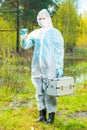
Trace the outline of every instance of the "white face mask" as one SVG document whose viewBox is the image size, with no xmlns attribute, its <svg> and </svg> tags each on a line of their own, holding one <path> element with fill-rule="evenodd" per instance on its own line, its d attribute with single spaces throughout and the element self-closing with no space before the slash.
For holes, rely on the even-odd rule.
<svg viewBox="0 0 87 130">
<path fill-rule="evenodd" d="M 49 21 L 47 19 L 43 19 L 39 21 L 39 25 L 42 27 L 49 27 Z"/>
</svg>

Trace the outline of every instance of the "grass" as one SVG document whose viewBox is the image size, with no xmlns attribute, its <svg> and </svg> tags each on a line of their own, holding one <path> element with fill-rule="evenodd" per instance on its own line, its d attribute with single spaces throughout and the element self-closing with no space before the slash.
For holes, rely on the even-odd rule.
<svg viewBox="0 0 87 130">
<path fill-rule="evenodd" d="M 54 124 L 50 125 L 45 125 L 42 123 L 37 123 L 33 122 L 38 118 L 38 113 L 37 109 L 36 100 L 34 96 L 35 92 L 34 90 L 31 94 L 27 92 L 23 93 L 24 92 L 18 93 L 17 93 L 10 91 L 10 88 L 5 88 L 7 87 L 1 88 L 0 89 L 0 130 L 37 130 L 74 130 L 86 130 L 87 128 L 87 116 L 85 117 L 77 116 L 73 115 L 76 113 L 83 112 L 87 112 L 87 88 L 82 87 L 82 85 L 77 85 L 75 89 L 75 95 L 73 96 L 63 96 L 58 98 L 58 105 L 55 120 Z M 20 101 L 21 101 L 22 105 L 25 100 L 29 102 L 27 103 L 32 103 L 32 105 L 31 106 L 21 105 L 17 106 L 19 107 L 13 108 L 10 105 L 10 103 L 15 100 Z M 31 84 L 31 91 L 33 88 L 33 86 Z M 29 92 L 29 90 L 30 88 L 27 88 Z M 24 91 L 26 91 L 25 89 Z M 78 88 L 80 89 L 77 89 Z"/>
<path fill-rule="evenodd" d="M 29 59 L 25 58 L 22 55 L 20 59 L 20 55 L 16 55 L 11 57 L 4 54 L 4 60 L 2 60 L 2 62 L 0 66 L 0 111 L 0 130 L 86 130 L 87 128 L 87 114 L 83 115 L 82 113 L 86 113 L 87 111 L 87 82 L 85 79 L 85 85 L 84 87 L 84 82 L 82 83 L 75 83 L 75 94 L 72 96 L 66 96 L 58 97 L 58 103 L 56 115 L 54 124 L 50 125 L 46 125 L 43 123 L 35 123 L 35 121 L 38 117 L 37 102 L 35 98 L 35 89 L 31 81 L 30 70 L 27 63 Z M 82 64 L 81 66 L 83 66 L 82 71 L 84 67 L 85 68 L 87 69 L 86 64 Z M 75 71 L 79 69 L 80 67 L 80 65 L 78 65 Z M 68 67 L 68 69 L 73 69 L 70 67 Z M 87 72 L 86 70 L 83 71 Z M 26 63 L 26 68 L 25 66 Z"/>
</svg>

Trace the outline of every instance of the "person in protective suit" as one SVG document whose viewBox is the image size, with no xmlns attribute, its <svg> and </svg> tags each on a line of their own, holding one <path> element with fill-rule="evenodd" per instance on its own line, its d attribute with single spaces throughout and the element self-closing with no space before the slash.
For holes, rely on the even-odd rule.
<svg viewBox="0 0 87 130">
<path fill-rule="evenodd" d="M 40 122 L 45 121 L 45 124 L 51 124 L 55 121 L 54 120 L 57 104 L 57 97 L 53 96 L 50 96 L 46 94 L 46 89 L 47 85 L 46 84 L 42 79 L 53 78 L 57 77 L 61 77 L 63 74 L 63 68 L 64 50 L 64 42 L 63 37 L 58 29 L 54 28 L 52 22 L 49 12 L 45 9 L 43 9 L 38 13 L 37 18 L 38 26 L 42 27 L 33 31 L 27 35 L 26 31 L 25 29 L 21 29 L 20 33 L 21 35 L 21 46 L 25 49 L 27 49 L 33 46 L 34 46 L 34 51 L 32 61 L 32 81 L 36 89 L 36 92 L 38 104 L 38 108 L 40 115 L 40 116 L 36 121 L 36 122 Z M 49 116 L 47 120 L 46 116 L 46 114 L 47 112 Z"/>
</svg>

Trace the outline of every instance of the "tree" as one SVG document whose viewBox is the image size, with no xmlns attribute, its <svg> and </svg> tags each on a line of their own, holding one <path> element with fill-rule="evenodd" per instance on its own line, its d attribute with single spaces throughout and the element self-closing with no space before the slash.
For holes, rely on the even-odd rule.
<svg viewBox="0 0 87 130">
<path fill-rule="evenodd" d="M 77 30 L 78 28 L 77 42 L 77 46 L 80 47 L 87 47 L 87 11 L 84 11 L 83 15 L 78 17 L 78 25 Z"/>
<path fill-rule="evenodd" d="M 58 9 L 53 17 L 53 21 L 55 22 L 53 22 L 56 27 L 59 28 L 59 29 L 62 33 L 64 37 L 65 45 L 65 50 L 70 50 L 72 52 L 75 45 L 76 45 L 76 41 L 77 25 L 77 12 L 75 2 L 75 0 L 62 0 L 64 1 L 60 4 Z"/>
</svg>

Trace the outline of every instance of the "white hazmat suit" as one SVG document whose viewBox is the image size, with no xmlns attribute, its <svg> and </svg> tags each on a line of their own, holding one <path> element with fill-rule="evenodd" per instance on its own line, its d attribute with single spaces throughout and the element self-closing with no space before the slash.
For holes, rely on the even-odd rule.
<svg viewBox="0 0 87 130">
<path fill-rule="evenodd" d="M 45 8 L 38 13 L 37 20 L 38 24 L 42 27 L 33 31 L 22 39 L 21 40 L 21 44 L 24 49 L 27 49 L 33 46 L 34 46 L 34 51 L 32 61 L 32 79 L 33 83 L 36 88 L 37 92 L 38 108 L 39 111 L 46 109 L 48 113 L 51 113 L 56 111 L 57 101 L 57 97 L 55 97 L 47 95 L 45 89 L 46 89 L 46 85 L 43 81 L 42 78 L 52 78 L 56 77 L 57 70 L 61 68 L 62 70 L 63 68 L 64 50 L 64 41 L 62 36 L 60 32 L 60 31 L 53 27 L 51 18 L 47 10 Z"/>
</svg>

